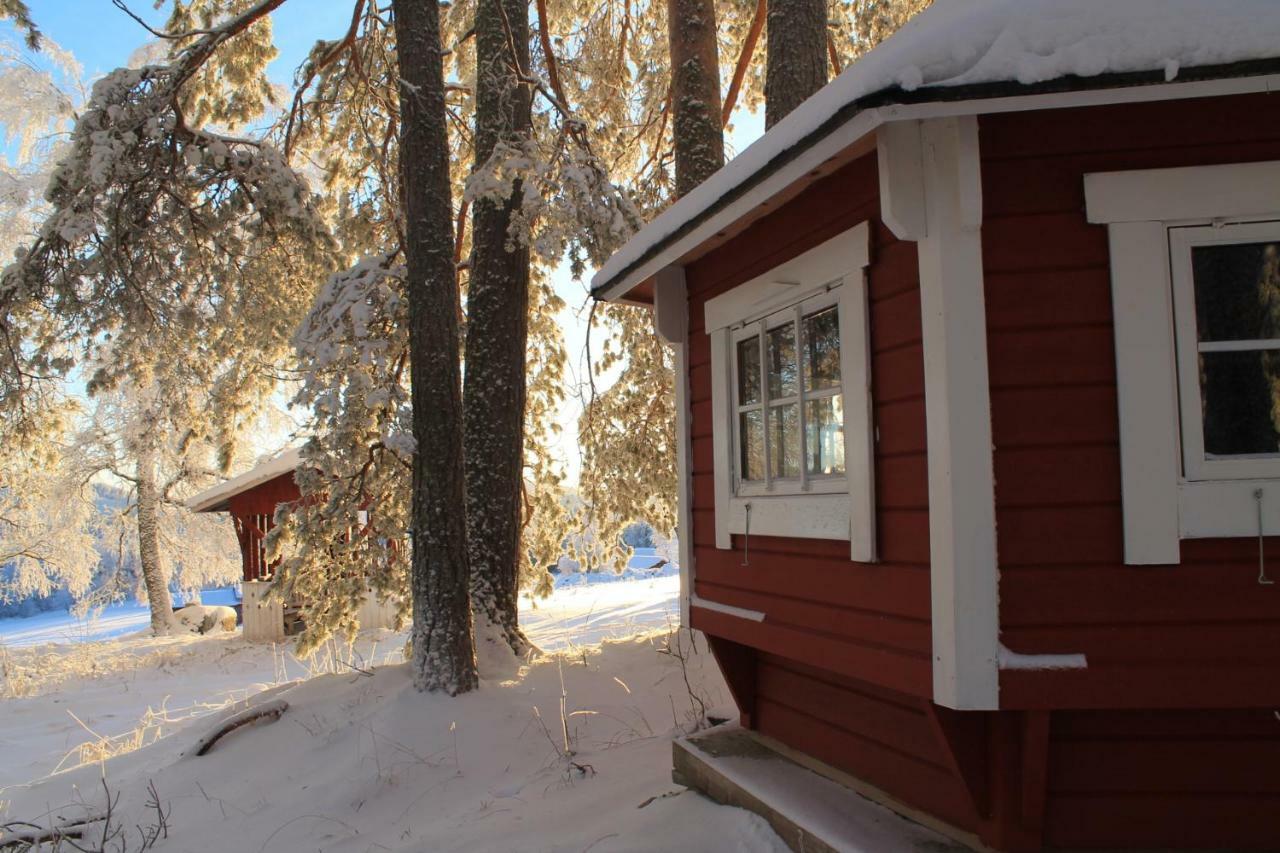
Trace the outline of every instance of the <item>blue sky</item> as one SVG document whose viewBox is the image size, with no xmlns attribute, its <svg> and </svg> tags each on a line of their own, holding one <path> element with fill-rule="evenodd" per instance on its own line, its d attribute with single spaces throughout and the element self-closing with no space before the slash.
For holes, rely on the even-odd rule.
<svg viewBox="0 0 1280 853">
<path fill-rule="evenodd" d="M 35 22 L 46 35 L 76 56 L 90 79 L 126 64 L 131 53 L 152 38 L 141 26 L 107 0 L 28 0 Z M 274 39 L 280 54 L 268 69 L 272 80 L 287 85 L 316 40 L 339 38 L 350 23 L 351 3 L 340 0 L 292 0 L 272 14 Z M 560 315 L 573 371 L 566 382 L 585 381 L 584 355 L 587 281 L 575 282 L 563 267 L 552 274 L 556 288 L 569 307 Z M 576 421 L 580 410 L 576 399 L 571 399 L 561 411 L 562 437 L 561 444 L 571 481 L 576 483 L 578 467 Z M 762 118 L 739 110 L 727 142 L 739 152 L 762 132 Z M 168 15 L 169 3 L 157 11 L 153 0 L 125 0 L 130 10 L 159 29 Z"/>
<path fill-rule="evenodd" d="M 90 76 L 103 73 L 125 64 L 131 52 L 150 38 L 142 27 L 114 6 L 111 0 L 27 0 L 38 25 L 49 37 L 74 53 Z M 339 37 L 350 22 L 351 4 L 329 0 L 302 0 L 286 3 L 273 14 L 274 37 L 281 54 L 270 68 L 271 77 L 281 83 L 291 82 L 293 72 L 317 39 Z M 161 10 L 155 10 L 153 0 L 126 0 L 129 9 L 153 26 L 160 27 L 168 16 L 168 3 Z"/>
</svg>

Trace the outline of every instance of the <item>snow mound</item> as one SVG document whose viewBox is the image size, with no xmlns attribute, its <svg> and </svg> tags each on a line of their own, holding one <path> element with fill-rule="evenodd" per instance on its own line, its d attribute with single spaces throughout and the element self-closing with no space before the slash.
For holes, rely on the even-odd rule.
<svg viewBox="0 0 1280 853">
<path fill-rule="evenodd" d="M 228 849 L 291 851 L 437 850 L 622 851 L 785 851 L 785 847 L 761 818 L 737 809 L 720 807 L 669 782 L 671 739 L 701 716 L 702 705 L 686 690 L 679 657 L 687 659 L 690 682 L 707 706 L 728 704 L 728 696 L 705 644 L 681 632 L 674 641 L 660 633 L 535 662 L 510 682 L 484 684 L 479 691 L 454 699 L 414 691 L 407 664 L 321 677 L 254 696 L 288 704 L 279 720 L 239 728 L 218 741 L 206 755 L 197 758 L 189 747 L 240 707 L 194 721 L 141 750 L 5 791 L 8 818 L 67 822 L 101 810 L 106 797 L 101 779 L 120 798 L 113 811 L 122 827 L 150 826 L 155 814 L 147 805 L 151 784 L 168 813 L 169 839 L 164 849 L 200 849 L 212 838 Z M 664 652 L 668 642 L 680 642 L 679 656 Z"/>
<path fill-rule="evenodd" d="M 1160 71 L 1170 81 L 1184 68 L 1280 57 L 1280 3 L 1270 0 L 944 0 L 937 1 L 848 68 L 710 178 L 650 222 L 609 259 L 593 278 L 593 291 L 613 281 L 652 248 L 760 170 L 776 156 L 810 136 L 837 112 L 869 95 L 898 87 L 905 90 L 999 82 L 1040 83 L 1069 76 L 1090 77 L 1110 73 Z"/>
</svg>

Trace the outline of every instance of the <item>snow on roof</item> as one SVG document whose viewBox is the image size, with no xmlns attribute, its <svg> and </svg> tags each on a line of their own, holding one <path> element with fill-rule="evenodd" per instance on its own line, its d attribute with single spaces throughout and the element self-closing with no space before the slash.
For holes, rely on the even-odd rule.
<svg viewBox="0 0 1280 853">
<path fill-rule="evenodd" d="M 228 502 L 231 498 L 297 468 L 301 460 L 300 448 L 292 448 L 258 464 L 246 472 L 195 495 L 186 502 L 188 509 L 195 512 L 213 512 L 226 510 Z"/>
<path fill-rule="evenodd" d="M 919 101 L 920 90 L 997 83 L 1033 85 L 1068 77 L 1089 78 L 1130 72 L 1158 72 L 1171 82 L 1185 69 L 1280 57 L 1280 4 L 1275 0 L 937 0 L 886 41 L 861 58 L 708 179 L 642 228 L 593 276 L 592 291 L 599 297 L 657 248 L 778 157 L 822 131 L 832 117 L 875 95 L 898 92 Z"/>
</svg>

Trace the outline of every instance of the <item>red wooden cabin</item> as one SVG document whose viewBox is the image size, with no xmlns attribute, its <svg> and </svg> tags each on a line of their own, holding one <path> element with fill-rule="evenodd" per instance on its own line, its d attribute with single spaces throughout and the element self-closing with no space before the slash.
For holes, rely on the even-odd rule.
<svg viewBox="0 0 1280 853">
<path fill-rule="evenodd" d="M 240 548 L 242 564 L 242 610 L 245 639 L 259 642 L 283 641 L 289 626 L 295 626 L 297 610 L 267 596 L 273 566 L 267 562 L 264 539 L 274 526 L 274 516 L 277 506 L 299 500 L 302 494 L 292 475 L 300 460 L 300 451 L 293 449 L 266 460 L 240 475 L 202 492 L 188 501 L 188 507 L 194 512 L 228 512 L 232 519 Z"/>
<path fill-rule="evenodd" d="M 248 471 L 196 495 L 187 504 L 194 512 L 227 512 L 232 517 L 240 547 L 242 562 L 242 581 L 253 582 L 270 580 L 271 567 L 266 561 L 263 541 L 274 525 L 274 514 L 278 506 L 299 500 L 302 494 L 292 475 L 300 460 L 300 452 L 294 448 L 261 463 Z"/>
<path fill-rule="evenodd" d="M 1280 165 L 1280 42 L 1270 57 L 1170 70 L 1168 63 L 1022 84 L 1001 79 L 953 85 L 873 86 L 887 63 L 949 20 L 930 11 L 851 68 L 709 180 L 651 222 L 595 276 L 597 298 L 654 305 L 656 328 L 677 350 L 685 623 L 706 633 L 739 706 L 742 725 L 868 783 L 892 808 L 933 817 L 962 840 L 1006 850 L 1133 848 L 1280 850 L 1280 584 L 1280 465 Z M 1201 4 L 1213 15 L 1266 3 Z M 1276 28 L 1279 5 L 1258 26 Z"/>
<path fill-rule="evenodd" d="M 269 598 L 267 594 L 274 568 L 267 560 L 264 539 L 274 526 L 274 515 L 278 506 L 301 500 L 301 492 L 293 477 L 301 459 L 298 449 L 291 449 L 260 463 L 249 471 L 200 493 L 188 501 L 188 507 L 194 512 L 228 512 L 233 520 L 241 552 L 244 634 L 248 640 L 272 642 L 278 641 L 301 626 L 297 608 Z M 380 602 L 371 594 L 359 611 L 359 621 L 365 628 L 386 628 L 395 625 L 395 603 Z"/>
</svg>

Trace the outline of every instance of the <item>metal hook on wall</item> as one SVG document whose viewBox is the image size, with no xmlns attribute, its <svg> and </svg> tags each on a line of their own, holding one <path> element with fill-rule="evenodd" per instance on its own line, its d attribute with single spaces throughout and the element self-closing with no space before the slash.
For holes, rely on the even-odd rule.
<svg viewBox="0 0 1280 853">
<path fill-rule="evenodd" d="M 745 522 L 744 547 L 743 560 L 740 566 L 749 566 L 749 548 L 750 524 L 752 504 L 749 502 L 745 504 L 745 513 L 746 517 Z"/>
<path fill-rule="evenodd" d="M 1259 574 L 1257 580 L 1258 585 L 1274 585 L 1275 581 L 1268 578 L 1265 571 L 1264 536 L 1263 513 L 1263 490 L 1259 488 L 1253 492 L 1256 505 L 1258 532 L 1258 546 Z"/>
</svg>

